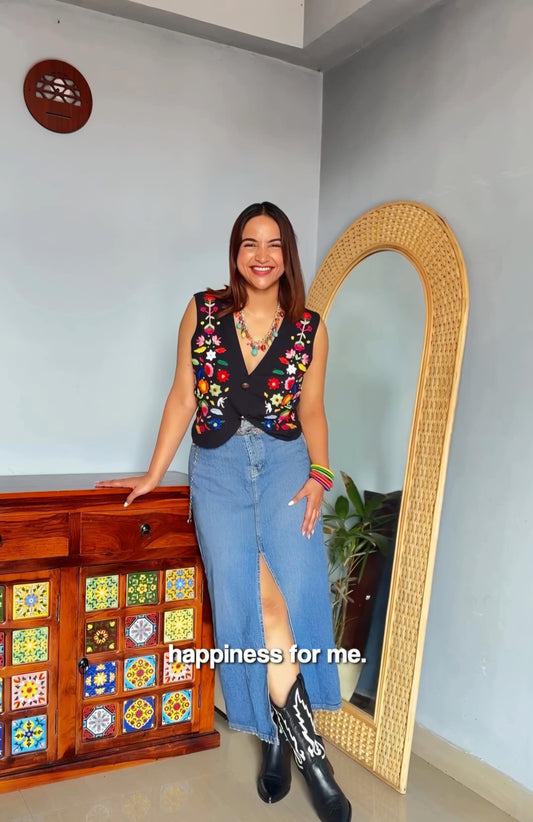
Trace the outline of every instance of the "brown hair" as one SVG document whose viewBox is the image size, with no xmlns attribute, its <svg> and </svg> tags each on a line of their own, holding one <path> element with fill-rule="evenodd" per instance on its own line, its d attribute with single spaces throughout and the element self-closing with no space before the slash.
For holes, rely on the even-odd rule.
<svg viewBox="0 0 533 822">
<path fill-rule="evenodd" d="M 254 217 L 264 215 L 272 218 L 279 226 L 284 267 L 284 272 L 279 281 L 279 300 L 281 307 L 291 322 L 295 323 L 301 316 L 305 307 L 305 289 L 294 229 L 285 213 L 277 206 L 269 202 L 251 204 L 240 213 L 233 226 L 230 238 L 229 251 L 230 284 L 219 290 L 207 289 L 222 301 L 222 309 L 219 316 L 239 311 L 244 308 L 247 300 L 246 283 L 237 268 L 237 257 L 241 243 L 243 231 L 247 222 Z"/>
</svg>

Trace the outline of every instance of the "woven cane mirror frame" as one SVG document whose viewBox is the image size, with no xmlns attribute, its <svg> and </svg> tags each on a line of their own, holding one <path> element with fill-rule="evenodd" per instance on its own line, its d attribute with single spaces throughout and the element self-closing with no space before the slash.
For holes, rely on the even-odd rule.
<svg viewBox="0 0 533 822">
<path fill-rule="evenodd" d="M 460 248 L 449 226 L 434 210 L 422 204 L 409 201 L 397 201 L 383 204 L 367 212 L 353 222 L 336 241 L 328 252 L 311 285 L 306 303 L 325 319 L 338 289 L 351 270 L 366 257 L 381 250 L 393 250 L 402 253 L 418 271 L 423 287 L 426 311 L 424 337 L 407 456 L 376 703 L 374 717 L 346 702 L 338 712 L 316 711 L 316 722 L 320 733 L 337 746 L 400 792 L 405 793 L 406 788 L 424 639 L 447 461 L 467 323 L 468 291 L 465 267 Z"/>
</svg>

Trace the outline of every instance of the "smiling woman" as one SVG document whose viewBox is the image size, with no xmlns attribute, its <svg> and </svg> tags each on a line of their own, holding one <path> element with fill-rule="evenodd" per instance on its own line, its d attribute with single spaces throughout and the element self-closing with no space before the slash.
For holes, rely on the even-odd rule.
<svg viewBox="0 0 533 822">
<path fill-rule="evenodd" d="M 285 214 L 272 203 L 257 203 L 244 210 L 235 221 L 230 240 L 230 284 L 223 289 L 200 292 L 189 303 L 180 326 L 175 379 L 166 404 L 151 464 L 146 475 L 110 482 L 132 488 L 125 505 L 155 487 L 166 470 L 193 414 L 192 445 L 189 463 L 190 499 L 212 603 L 216 646 L 222 648 L 279 651 L 283 660 L 272 663 L 271 658 L 220 663 L 219 672 L 230 726 L 257 735 L 262 742 L 263 760 L 256 788 L 263 802 L 278 802 L 290 790 L 292 754 L 308 785 L 317 814 L 323 822 L 349 822 L 352 809 L 333 777 L 322 741 L 314 729 L 312 709 L 335 710 L 341 706 L 336 666 L 328 662 L 327 651 L 333 644 L 325 550 L 319 520 L 324 489 L 331 486 L 323 396 L 327 348 L 326 330 L 317 313 L 305 309 L 303 280 L 293 228 Z M 302 672 L 291 648 L 314 649 Z"/>
</svg>

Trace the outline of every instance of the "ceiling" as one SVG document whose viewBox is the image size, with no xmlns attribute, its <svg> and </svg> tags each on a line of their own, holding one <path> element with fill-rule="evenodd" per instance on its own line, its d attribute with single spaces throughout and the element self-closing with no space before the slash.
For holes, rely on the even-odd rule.
<svg viewBox="0 0 533 822">
<path fill-rule="evenodd" d="M 224 0 L 127 0 L 57 0 L 62 2 L 187 34 L 266 55 L 316 70 L 325 71 L 340 63 L 375 40 L 426 9 L 446 0 Z"/>
</svg>

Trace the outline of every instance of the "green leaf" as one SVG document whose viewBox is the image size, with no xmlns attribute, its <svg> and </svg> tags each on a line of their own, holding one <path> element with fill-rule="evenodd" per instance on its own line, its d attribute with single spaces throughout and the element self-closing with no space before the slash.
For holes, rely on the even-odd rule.
<svg viewBox="0 0 533 822">
<path fill-rule="evenodd" d="M 384 494 L 377 494 L 371 497 L 364 505 L 364 514 L 365 518 L 369 518 L 373 511 L 381 505 L 385 496 Z"/>
<path fill-rule="evenodd" d="M 216 361 L 218 365 L 228 366 L 228 362 L 224 360 L 220 359 L 216 359 L 218 360 Z"/>
<path fill-rule="evenodd" d="M 389 546 L 389 540 L 384 536 L 376 532 L 368 532 L 368 538 L 372 540 L 373 544 L 375 544 L 382 554 L 387 554 Z"/>
<path fill-rule="evenodd" d="M 354 482 L 349 475 L 341 471 L 341 474 L 349 499 L 352 503 L 358 516 L 363 516 L 364 510 L 364 505 L 359 492 Z"/>
<path fill-rule="evenodd" d="M 335 503 L 335 512 L 339 518 L 344 518 L 348 515 L 349 507 L 349 502 L 347 498 L 341 495 L 337 499 Z"/>
</svg>

